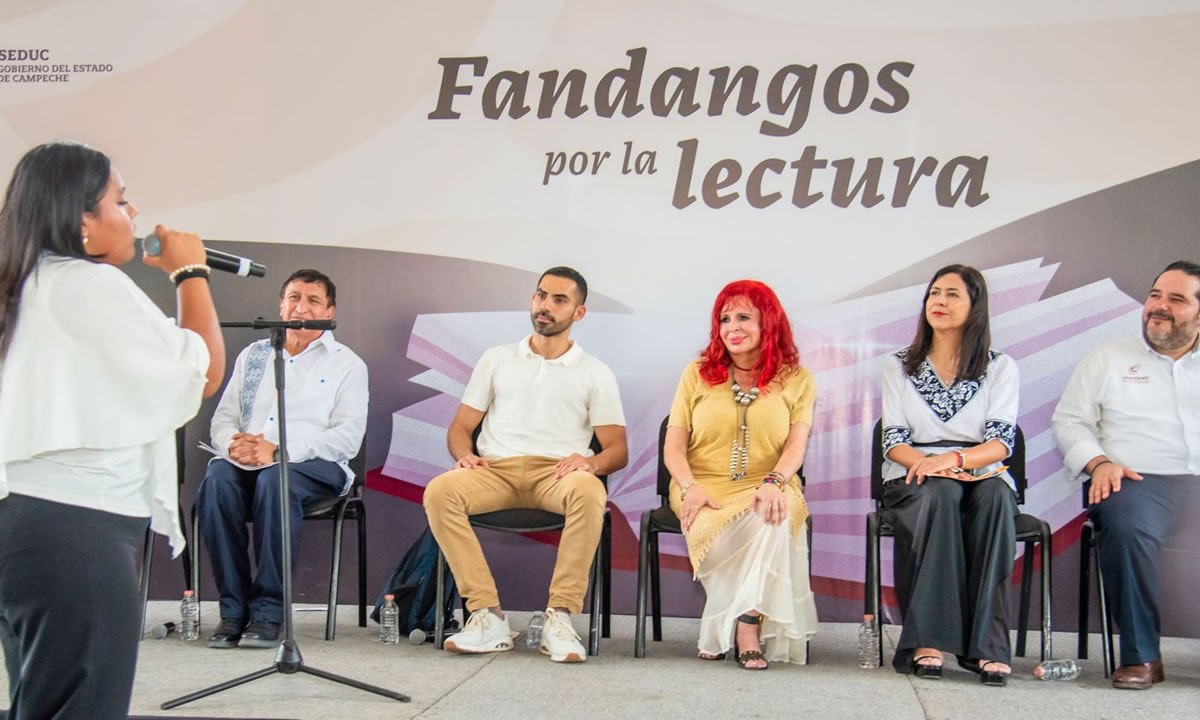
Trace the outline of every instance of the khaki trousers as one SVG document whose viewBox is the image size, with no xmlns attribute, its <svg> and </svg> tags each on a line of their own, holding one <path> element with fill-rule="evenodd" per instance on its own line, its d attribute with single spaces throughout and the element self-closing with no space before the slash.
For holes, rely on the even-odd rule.
<svg viewBox="0 0 1200 720">
<path fill-rule="evenodd" d="M 423 501 L 431 529 L 445 556 L 468 609 L 472 611 L 501 605 L 498 592 L 477 537 L 468 520 L 470 515 L 515 508 L 536 508 L 565 515 L 565 520 L 546 607 L 562 607 L 573 613 L 581 612 L 590 569 L 602 530 L 604 510 L 607 500 L 605 487 L 595 475 L 579 470 L 555 479 L 556 458 L 532 456 L 488 460 L 488 467 L 452 470 L 435 477 L 426 488 Z"/>
</svg>

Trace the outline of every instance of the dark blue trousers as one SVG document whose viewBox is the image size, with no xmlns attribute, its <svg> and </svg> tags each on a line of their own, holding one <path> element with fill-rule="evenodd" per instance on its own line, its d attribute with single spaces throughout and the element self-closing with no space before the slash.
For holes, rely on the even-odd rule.
<svg viewBox="0 0 1200 720">
<path fill-rule="evenodd" d="M 1095 524 L 1100 561 L 1104 575 L 1106 599 L 1120 629 L 1120 665 L 1141 664 L 1159 659 L 1161 627 L 1159 608 L 1160 581 L 1159 568 L 1163 543 L 1181 520 L 1185 505 L 1185 484 L 1198 481 L 1194 477 L 1143 474 L 1143 481 L 1123 480 L 1120 490 L 1099 503 L 1089 506 L 1088 514 Z"/>
<path fill-rule="evenodd" d="M 282 597 L 282 554 L 279 474 L 277 464 L 261 470 L 243 470 L 222 459 L 214 459 L 208 466 L 196 498 L 200 531 L 209 554 L 220 595 L 220 616 L 230 620 L 258 620 L 281 624 L 283 620 Z M 304 504 L 340 495 L 345 484 L 345 473 L 336 463 L 315 459 L 289 465 L 289 518 L 292 567 L 296 567 Z M 252 521 L 256 568 L 252 579 L 248 554 L 249 536 L 246 525 Z"/>
</svg>

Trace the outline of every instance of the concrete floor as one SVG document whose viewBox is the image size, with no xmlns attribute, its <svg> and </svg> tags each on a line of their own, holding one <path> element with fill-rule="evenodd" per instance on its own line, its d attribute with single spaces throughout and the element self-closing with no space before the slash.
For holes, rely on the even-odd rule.
<svg viewBox="0 0 1200 720">
<path fill-rule="evenodd" d="M 1200 711 L 1200 640 L 1170 638 L 1163 642 L 1168 681 L 1147 692 L 1114 691 L 1103 677 L 1097 635 L 1092 637 L 1092 659 L 1085 662 L 1085 673 L 1073 683 L 1042 683 L 1029 674 L 1037 660 L 1017 658 L 1008 688 L 984 688 L 973 674 L 947 668 L 945 680 L 934 682 L 897 674 L 889 668 L 864 671 L 855 665 L 856 627 L 849 624 L 825 624 L 811 646 L 811 666 L 773 666 L 768 672 L 744 672 L 731 662 L 702 662 L 693 657 L 698 620 L 669 618 L 664 624 L 664 642 L 649 644 L 647 659 L 633 659 L 633 618 L 614 616 L 612 638 L 602 641 L 601 654 L 583 665 L 563 666 L 521 646 L 514 652 L 481 656 L 457 656 L 434 651 L 431 644 L 384 646 L 377 642 L 375 628 L 357 628 L 354 607 L 340 607 L 338 640 L 323 641 L 324 612 L 297 612 L 297 636 L 306 665 L 411 695 L 411 703 L 400 703 L 304 674 L 276 674 L 167 712 L 158 708 L 164 701 L 272 665 L 275 651 L 242 649 L 217 651 L 172 637 L 142 642 L 131 713 L 166 717 L 309 718 L 568 718 L 786 718 L 812 716 L 824 719 L 881 717 L 886 703 L 888 720 L 916 718 L 1195 718 Z M 151 602 L 147 625 L 178 620 L 177 602 Z M 1075 635 L 1056 634 L 1057 655 L 1073 655 Z M 207 630 L 212 628 L 216 606 L 205 603 L 203 618 Z M 513 629 L 522 628 L 529 614 L 513 612 Z M 888 658 L 899 629 L 887 627 Z M 7 678 L 0 672 L 0 697 L 7 697 Z M 577 630 L 585 631 L 586 618 L 576 618 Z"/>
</svg>

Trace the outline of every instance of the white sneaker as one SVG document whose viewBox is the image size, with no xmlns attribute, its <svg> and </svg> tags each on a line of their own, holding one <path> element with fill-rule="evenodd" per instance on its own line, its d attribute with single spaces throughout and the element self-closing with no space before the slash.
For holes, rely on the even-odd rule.
<svg viewBox="0 0 1200 720">
<path fill-rule="evenodd" d="M 486 609 L 472 612 L 468 621 L 461 631 L 444 641 L 444 650 L 455 653 L 472 654 L 510 651 L 514 648 L 513 639 L 517 634 L 511 631 L 507 617 L 503 618 Z"/>
<path fill-rule="evenodd" d="M 557 611 L 549 607 L 545 612 L 546 618 L 540 643 L 540 652 L 550 656 L 551 661 L 563 663 L 576 663 L 585 662 L 587 658 L 587 653 L 571 623 L 570 614 Z"/>
</svg>

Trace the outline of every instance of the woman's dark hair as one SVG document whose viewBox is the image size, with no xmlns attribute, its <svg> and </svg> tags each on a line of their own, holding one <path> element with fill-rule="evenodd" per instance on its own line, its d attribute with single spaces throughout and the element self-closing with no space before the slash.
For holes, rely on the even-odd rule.
<svg viewBox="0 0 1200 720">
<path fill-rule="evenodd" d="M 82 240 L 82 217 L 85 212 L 93 212 L 106 191 L 111 175 L 111 164 L 107 155 L 81 144 L 70 142 L 56 142 L 38 146 L 28 152 L 18 163 L 6 190 L 3 207 L 0 211 L 0 359 L 6 354 L 17 320 L 23 287 L 43 253 L 92 260 L 85 251 Z"/>
<path fill-rule="evenodd" d="M 933 330 L 927 318 L 925 307 L 933 284 L 946 274 L 957 274 L 966 287 L 970 304 L 970 309 L 964 325 L 956 379 L 981 379 L 987 369 L 991 342 L 990 333 L 987 284 L 981 272 L 974 267 L 957 264 L 952 264 L 939 269 L 930 281 L 924 294 L 915 337 L 907 349 L 903 364 L 904 372 L 910 376 L 916 376 L 921 365 L 929 354 L 933 339 Z"/>
</svg>

